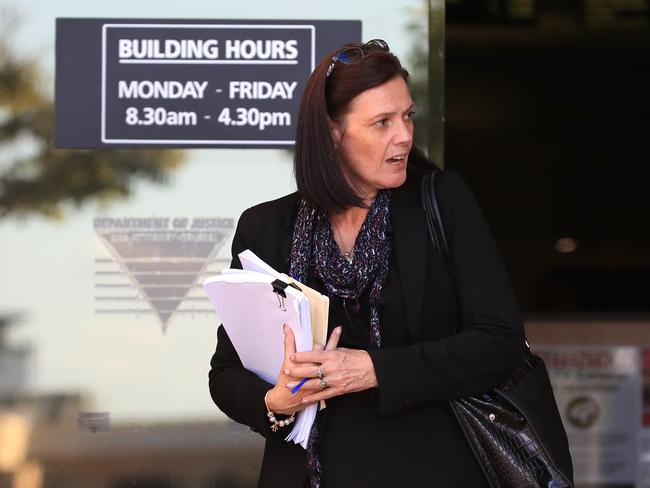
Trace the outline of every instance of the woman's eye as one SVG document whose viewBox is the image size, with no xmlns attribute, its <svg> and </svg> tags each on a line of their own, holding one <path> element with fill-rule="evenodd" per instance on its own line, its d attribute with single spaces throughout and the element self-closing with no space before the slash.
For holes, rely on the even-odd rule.
<svg viewBox="0 0 650 488">
<path fill-rule="evenodd" d="M 406 118 L 410 120 L 413 119 L 414 115 L 415 115 L 415 111 L 411 111 L 406 114 Z"/>
<path fill-rule="evenodd" d="M 376 125 L 382 127 L 386 125 L 388 119 L 381 119 L 375 123 Z"/>
</svg>

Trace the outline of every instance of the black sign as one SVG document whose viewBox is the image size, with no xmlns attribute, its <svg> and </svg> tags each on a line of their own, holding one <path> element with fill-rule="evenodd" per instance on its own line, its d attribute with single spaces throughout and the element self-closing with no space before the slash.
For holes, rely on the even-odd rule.
<svg viewBox="0 0 650 488">
<path fill-rule="evenodd" d="M 361 37 L 361 21 L 240 21 L 57 19 L 56 60 L 56 120 L 55 143 L 57 147 L 95 148 L 104 147 L 288 147 L 293 145 L 300 100 L 308 77 L 322 56 L 332 49 L 345 43 L 359 41 Z"/>
</svg>

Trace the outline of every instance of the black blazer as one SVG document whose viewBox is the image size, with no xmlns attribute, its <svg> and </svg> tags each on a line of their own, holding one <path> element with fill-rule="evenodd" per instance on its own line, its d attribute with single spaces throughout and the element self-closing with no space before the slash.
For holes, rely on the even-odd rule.
<svg viewBox="0 0 650 488">
<path fill-rule="evenodd" d="M 484 391 L 502 382 L 518 365 L 524 351 L 523 325 L 511 285 L 490 232 L 474 197 L 462 179 L 455 172 L 447 171 L 438 175 L 438 198 L 449 246 L 454 280 L 450 279 L 444 260 L 433 248 L 427 235 L 425 216 L 420 199 L 421 174 L 409 170 L 406 184 L 391 191 L 391 212 L 394 255 L 401 285 L 403 307 L 411 344 L 406 347 L 386 348 L 370 352 L 379 384 L 376 390 L 377 407 L 382 414 L 392 414 L 430 402 L 440 402 Z M 232 419 L 246 425 L 267 438 L 259 486 L 301 488 L 304 482 L 306 457 L 303 447 L 282 441 L 287 432 L 271 433 L 262 398 L 272 385 L 243 368 L 229 338 L 221 325 L 209 375 L 210 392 L 216 405 Z M 248 248 L 278 271 L 287 272 L 298 195 L 294 193 L 247 209 L 240 218 L 232 244 L 233 267 L 241 267 L 237 254 Z M 422 447 L 431 450 L 432 457 L 458 443 L 467 444 L 459 429 L 453 435 L 431 440 L 431 445 Z M 437 468 L 450 471 L 448 479 L 453 479 L 453 471 L 464 470 L 462 464 Z M 436 486 L 456 486 L 450 483 Z"/>
</svg>

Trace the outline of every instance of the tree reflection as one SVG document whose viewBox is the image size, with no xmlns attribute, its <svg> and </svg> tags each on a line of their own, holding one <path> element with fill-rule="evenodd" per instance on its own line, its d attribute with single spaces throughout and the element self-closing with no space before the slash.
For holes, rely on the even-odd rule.
<svg viewBox="0 0 650 488">
<path fill-rule="evenodd" d="M 130 196 L 135 180 L 147 180 L 161 185 L 166 182 L 170 172 L 182 163 L 182 152 L 165 149 L 120 150 L 110 149 L 95 150 L 55 149 L 53 145 L 54 121 L 54 103 L 44 86 L 43 76 L 36 61 L 17 56 L 11 48 L 17 15 L 8 14 L 0 24 L 0 61 L 0 217 L 38 215 L 54 218 L 62 218 L 67 203 L 77 207 L 91 200 L 105 201 Z"/>
</svg>

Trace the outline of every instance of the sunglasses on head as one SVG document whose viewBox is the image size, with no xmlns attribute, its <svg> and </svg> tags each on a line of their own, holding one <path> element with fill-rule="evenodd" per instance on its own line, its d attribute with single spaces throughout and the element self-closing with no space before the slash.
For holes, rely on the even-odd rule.
<svg viewBox="0 0 650 488">
<path fill-rule="evenodd" d="M 340 51 L 334 56 L 332 58 L 326 74 L 326 78 L 330 76 L 337 62 L 341 62 L 345 64 L 353 64 L 361 60 L 368 51 L 376 50 L 389 51 L 389 46 L 383 39 L 373 39 L 363 44 L 346 47 Z"/>
</svg>

